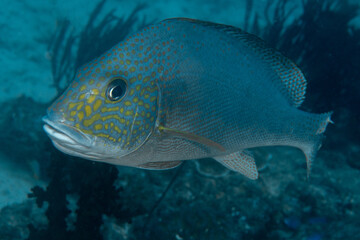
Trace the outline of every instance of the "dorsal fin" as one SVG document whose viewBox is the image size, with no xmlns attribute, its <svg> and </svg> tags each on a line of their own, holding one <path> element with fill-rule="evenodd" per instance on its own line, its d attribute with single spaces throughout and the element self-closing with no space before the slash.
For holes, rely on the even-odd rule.
<svg viewBox="0 0 360 240">
<path fill-rule="evenodd" d="M 184 18 L 168 19 L 168 21 L 176 20 L 179 21 L 185 21 L 210 27 L 216 29 L 242 41 L 244 43 L 250 48 L 264 61 L 269 64 L 271 68 L 275 71 L 279 78 L 273 80 L 275 85 L 288 100 L 290 104 L 298 108 L 304 100 L 305 96 L 307 82 L 301 70 L 290 60 L 284 56 L 277 50 L 268 46 L 263 40 L 256 36 L 248 33 L 238 28 L 232 26 Z"/>
</svg>

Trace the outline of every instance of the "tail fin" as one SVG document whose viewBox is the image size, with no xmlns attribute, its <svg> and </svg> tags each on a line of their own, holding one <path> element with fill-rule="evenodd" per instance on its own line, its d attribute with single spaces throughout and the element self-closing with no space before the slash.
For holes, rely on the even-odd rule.
<svg viewBox="0 0 360 240">
<path fill-rule="evenodd" d="M 316 156 L 317 151 L 320 149 L 322 140 L 323 138 L 323 134 L 325 131 L 328 124 L 329 123 L 333 123 L 330 118 L 332 114 L 332 112 L 327 112 L 329 113 L 317 114 L 311 114 L 310 118 L 306 121 L 302 123 L 307 130 L 310 130 L 310 136 L 309 136 L 311 139 L 309 144 L 305 144 L 300 147 L 300 148 L 303 152 L 305 154 L 307 165 L 307 178 L 309 179 L 311 171 L 312 163 Z"/>
</svg>

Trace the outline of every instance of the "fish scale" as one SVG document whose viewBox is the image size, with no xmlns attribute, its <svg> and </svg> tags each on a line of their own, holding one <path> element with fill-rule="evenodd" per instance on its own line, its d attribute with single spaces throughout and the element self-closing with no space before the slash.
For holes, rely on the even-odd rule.
<svg viewBox="0 0 360 240">
<path fill-rule="evenodd" d="M 234 27 L 189 19 L 180 18 L 166 20 L 148 27 L 134 34 L 79 70 L 73 82 L 66 91 L 48 110 L 44 128 L 58 149 L 72 155 L 103 162 L 149 169 L 167 169 L 177 166 L 184 160 L 212 157 L 225 166 L 255 180 L 258 176 L 254 158 L 249 148 L 264 146 L 286 145 L 301 149 L 306 156 L 309 175 L 313 159 L 321 143 L 322 136 L 330 119 L 330 113 L 322 114 L 310 114 L 296 108 L 303 102 L 306 88 L 306 81 L 300 69 L 290 60 L 274 49 L 270 48 L 259 38 Z M 119 99 L 114 100 L 109 97 L 109 90 L 118 81 L 122 81 L 125 93 Z"/>
</svg>

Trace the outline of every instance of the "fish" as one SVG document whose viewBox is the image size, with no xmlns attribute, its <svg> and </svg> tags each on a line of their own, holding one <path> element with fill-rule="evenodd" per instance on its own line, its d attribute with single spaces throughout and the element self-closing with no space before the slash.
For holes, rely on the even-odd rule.
<svg viewBox="0 0 360 240">
<path fill-rule="evenodd" d="M 252 149 L 265 146 L 291 146 L 299 149 L 305 154 L 308 176 L 321 143 L 332 112 L 319 114 L 309 113 L 299 109 L 305 98 L 307 82 L 303 74 L 296 64 L 256 36 L 232 26 L 185 18 L 173 18 L 164 20 L 149 26 L 131 35 L 97 58 L 81 67 L 64 93 L 52 103 L 43 119 L 44 123 L 43 128 L 57 149 L 69 155 L 112 164 L 154 170 L 170 169 L 178 166 L 186 160 L 213 158 L 224 166 L 251 179 L 257 179 L 259 175 Z"/>
</svg>

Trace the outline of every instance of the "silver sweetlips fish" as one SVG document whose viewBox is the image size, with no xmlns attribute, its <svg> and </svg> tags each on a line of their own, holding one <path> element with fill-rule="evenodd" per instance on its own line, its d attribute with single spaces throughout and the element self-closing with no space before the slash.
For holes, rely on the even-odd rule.
<svg viewBox="0 0 360 240">
<path fill-rule="evenodd" d="M 258 178 L 258 173 L 254 159 L 249 148 L 264 146 L 282 145 L 291 146 L 301 149 L 307 158 L 308 175 L 316 153 L 320 147 L 322 136 L 330 119 L 331 113 L 319 114 L 312 114 L 297 109 L 304 100 L 306 81 L 302 73 L 296 65 L 273 48 L 269 48 L 262 40 L 235 27 L 183 18 L 165 20 L 148 27 L 129 37 L 96 59 L 82 67 L 69 87 L 48 109 L 44 127 L 56 148 L 67 154 L 92 160 L 127 166 L 149 169 L 166 169 L 176 167 L 184 160 L 207 158 L 214 158 L 229 169 L 239 172 L 252 179 Z"/>
</svg>

